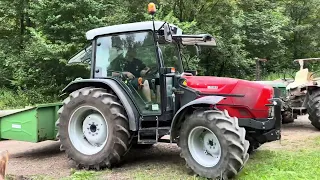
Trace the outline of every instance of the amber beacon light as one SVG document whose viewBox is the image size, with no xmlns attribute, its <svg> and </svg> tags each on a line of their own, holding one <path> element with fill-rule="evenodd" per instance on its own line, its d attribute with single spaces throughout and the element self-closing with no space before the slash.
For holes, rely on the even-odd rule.
<svg viewBox="0 0 320 180">
<path fill-rule="evenodd" d="M 154 3 L 152 3 L 152 2 L 148 4 L 148 12 L 150 15 L 154 15 L 156 11 L 156 7 Z"/>
</svg>

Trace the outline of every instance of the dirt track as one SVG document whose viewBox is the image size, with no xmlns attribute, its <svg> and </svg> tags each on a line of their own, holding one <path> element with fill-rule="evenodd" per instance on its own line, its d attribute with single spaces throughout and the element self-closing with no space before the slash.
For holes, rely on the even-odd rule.
<svg viewBox="0 0 320 180">
<path fill-rule="evenodd" d="M 8 150 L 10 154 L 9 164 L 7 174 L 28 176 L 33 175 L 47 175 L 54 178 L 58 178 L 68 176 L 70 173 L 70 167 L 65 154 L 59 151 L 59 143 L 50 141 L 35 144 L 31 143 L 12 141 L 0 141 L 0 150 Z M 152 148 L 152 150 L 132 150 L 127 156 L 125 164 L 122 167 L 114 170 L 119 172 L 124 168 L 129 168 L 134 166 L 143 164 L 145 162 L 170 163 L 174 163 L 182 161 L 179 155 L 179 150 L 176 145 L 172 145 L 159 143 Z M 281 149 L 301 147 L 307 138 L 320 136 L 320 132 L 315 129 L 309 122 L 306 117 L 301 117 L 294 123 L 283 126 L 281 145 L 279 141 L 265 144 L 259 149 Z"/>
</svg>

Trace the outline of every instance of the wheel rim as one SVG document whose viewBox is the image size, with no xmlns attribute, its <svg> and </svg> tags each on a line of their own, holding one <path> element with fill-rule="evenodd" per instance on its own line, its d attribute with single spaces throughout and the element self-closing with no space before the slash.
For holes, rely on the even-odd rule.
<svg viewBox="0 0 320 180">
<path fill-rule="evenodd" d="M 70 140 L 74 147 L 80 152 L 86 155 L 92 155 L 97 153 L 101 151 L 105 145 L 107 141 L 108 137 L 108 124 L 101 112 L 97 108 L 90 106 L 82 106 L 75 110 L 71 116 L 69 123 L 68 130 Z"/>
<path fill-rule="evenodd" d="M 219 141 L 217 137 L 211 130 L 207 128 L 202 126 L 199 126 L 192 129 L 188 137 L 188 147 L 192 157 L 198 163 L 202 166 L 207 167 L 213 167 L 220 161 L 221 155 L 221 146 Z"/>
</svg>

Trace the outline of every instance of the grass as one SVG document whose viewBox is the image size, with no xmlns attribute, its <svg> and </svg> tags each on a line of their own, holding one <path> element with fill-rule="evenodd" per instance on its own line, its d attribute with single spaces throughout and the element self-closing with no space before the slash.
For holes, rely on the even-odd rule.
<svg viewBox="0 0 320 180">
<path fill-rule="evenodd" d="M 73 171 L 71 176 L 61 179 L 64 180 L 88 180 L 86 179 L 94 180 L 98 180 L 99 178 L 99 174 L 100 176 L 103 172 L 87 171 Z"/>
<path fill-rule="evenodd" d="M 252 157 L 237 179 L 242 180 L 253 180 L 257 179 L 264 180 L 275 180 L 279 179 L 284 180 L 289 180 L 312 179 L 317 179 L 320 175 L 320 171 L 318 171 L 320 167 L 320 161 L 319 150 L 314 150 L 294 151 L 273 151 L 265 150 L 257 153 Z"/>
</svg>

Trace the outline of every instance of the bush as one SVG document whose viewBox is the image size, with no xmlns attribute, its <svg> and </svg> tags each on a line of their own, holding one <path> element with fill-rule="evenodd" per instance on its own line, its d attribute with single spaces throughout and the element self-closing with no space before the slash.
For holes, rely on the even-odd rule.
<svg viewBox="0 0 320 180">
<path fill-rule="evenodd" d="M 12 90 L 3 88 L 1 89 L 0 90 L 0 109 L 6 109 L 23 108 L 26 106 L 31 106 L 36 104 L 51 103 L 60 101 L 59 97 L 55 95 L 51 96 L 45 96 L 40 94 L 42 93 L 38 90 L 24 90 L 26 91 L 20 90 Z"/>
</svg>

